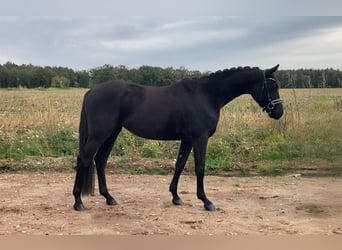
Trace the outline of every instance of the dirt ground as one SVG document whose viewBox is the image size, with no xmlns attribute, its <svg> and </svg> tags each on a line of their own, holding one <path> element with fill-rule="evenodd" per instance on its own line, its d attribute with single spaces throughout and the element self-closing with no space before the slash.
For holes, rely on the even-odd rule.
<svg viewBox="0 0 342 250">
<path fill-rule="evenodd" d="M 222 177 L 206 176 L 205 183 L 207 196 L 218 207 L 216 212 L 208 212 L 203 209 L 203 203 L 196 198 L 196 180 L 194 176 L 182 176 L 179 183 L 179 194 L 184 202 L 184 206 L 174 206 L 171 202 L 171 195 L 167 190 L 172 176 L 112 174 L 108 176 L 108 185 L 111 192 L 120 205 L 106 206 L 104 198 L 98 195 L 82 198 L 87 209 L 81 213 L 73 210 L 73 198 L 71 194 L 75 174 L 69 173 L 27 173 L 23 174 L 0 174 L 0 235 L 22 234 L 35 235 L 151 235 L 155 234 L 172 235 L 217 235 L 278 234 L 292 235 L 311 234 L 342 234 L 342 177 L 304 177 L 296 175 L 292 175 L 277 177 Z"/>
</svg>

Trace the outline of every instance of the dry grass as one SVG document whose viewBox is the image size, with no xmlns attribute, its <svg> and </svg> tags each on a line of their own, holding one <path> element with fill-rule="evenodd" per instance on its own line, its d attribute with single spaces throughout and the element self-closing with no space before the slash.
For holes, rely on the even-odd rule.
<svg viewBox="0 0 342 250">
<path fill-rule="evenodd" d="M 40 90 L 36 89 L 16 89 L 4 90 L 0 90 L 0 131 L 5 134 L 11 133 L 20 130 L 40 129 L 45 130 L 54 130 L 61 126 L 65 126 L 77 130 L 79 121 L 80 108 L 85 89 L 44 89 Z"/>
<path fill-rule="evenodd" d="M 306 125 L 316 122 L 318 124 L 316 125 L 330 123 L 338 129 L 342 129 L 340 126 L 342 118 L 342 89 L 282 89 L 280 95 L 284 102 L 284 116 L 278 121 L 268 119 L 266 114 L 261 112 L 261 108 L 254 102 L 250 96 L 244 95 L 234 100 L 226 106 L 221 114 L 220 121 L 217 132 L 219 136 L 223 136 L 229 131 L 239 130 L 242 126 L 255 127 L 270 130 L 276 130 L 279 132 L 300 127 L 304 129 Z"/>
<path fill-rule="evenodd" d="M 2 89 L 0 92 L 0 129 L 2 133 L 12 132 L 16 130 L 41 129 L 53 130 L 61 126 L 65 126 L 77 130 L 82 99 L 86 89 L 46 89 L 41 90 L 35 89 Z M 279 123 L 291 123 L 291 126 L 301 125 L 311 120 L 331 120 L 340 119 L 342 108 L 342 89 L 282 89 L 281 96 L 285 104 L 285 115 L 281 121 L 273 121 L 266 116 L 250 96 L 241 96 L 230 103 L 226 106 L 221 114 L 218 133 L 223 134 L 229 131 L 237 129 L 241 123 L 265 128 L 272 128 L 283 125 L 276 125 Z M 324 106 L 320 108 L 316 106 L 320 100 L 325 101 Z"/>
</svg>

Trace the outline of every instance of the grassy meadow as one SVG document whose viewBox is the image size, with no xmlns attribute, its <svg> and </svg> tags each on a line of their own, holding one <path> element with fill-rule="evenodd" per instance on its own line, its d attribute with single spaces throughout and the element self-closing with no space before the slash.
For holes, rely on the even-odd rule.
<svg viewBox="0 0 342 250">
<path fill-rule="evenodd" d="M 241 96 L 230 103 L 222 110 L 219 125 L 216 133 L 209 142 L 207 157 L 207 169 L 209 174 L 223 174 L 236 169 L 243 174 L 247 174 L 252 171 L 261 174 L 281 174 L 301 168 L 308 169 L 317 167 L 323 169 L 328 168 L 338 171 L 342 170 L 342 89 L 282 89 L 281 94 L 285 107 L 284 116 L 278 121 L 271 120 L 249 96 Z M 0 89 L 0 169 L 7 170 L 19 164 L 21 169 L 30 170 L 39 165 L 39 170 L 49 169 L 52 165 L 64 165 L 60 169 L 71 168 L 75 165 L 75 159 L 77 154 L 79 114 L 83 96 L 87 89 Z M 172 162 L 176 158 L 179 142 L 166 142 L 145 140 L 134 136 L 123 129 L 116 143 L 110 159 L 113 165 L 129 165 L 132 159 L 152 159 L 153 163 L 161 167 L 158 173 L 164 174 L 170 171 L 163 168 L 164 161 Z M 133 173 L 149 173 L 148 165 L 134 165 Z M 193 164 L 193 160 L 190 156 L 189 164 Z"/>
</svg>

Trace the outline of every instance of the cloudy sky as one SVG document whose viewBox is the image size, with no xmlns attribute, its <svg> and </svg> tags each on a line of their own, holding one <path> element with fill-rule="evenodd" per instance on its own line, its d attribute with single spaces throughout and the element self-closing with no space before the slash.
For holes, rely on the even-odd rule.
<svg viewBox="0 0 342 250">
<path fill-rule="evenodd" d="M 240 16 L 208 16 L 204 17 L 192 16 L 187 17 L 159 16 L 128 17 L 122 16 L 95 17 L 81 16 L 39 16 L 0 16 L 0 64 L 9 61 L 19 64 L 27 64 L 71 67 L 75 69 L 88 69 L 106 64 L 119 65 L 125 65 L 130 68 L 148 65 L 166 67 L 170 66 L 175 67 L 184 66 L 189 69 L 208 70 L 214 71 L 220 69 L 238 66 L 257 66 L 263 68 L 280 63 L 282 69 L 313 68 L 329 68 L 342 69 L 342 16 L 331 17 L 327 16 L 256 16 L 252 17 Z"/>
</svg>

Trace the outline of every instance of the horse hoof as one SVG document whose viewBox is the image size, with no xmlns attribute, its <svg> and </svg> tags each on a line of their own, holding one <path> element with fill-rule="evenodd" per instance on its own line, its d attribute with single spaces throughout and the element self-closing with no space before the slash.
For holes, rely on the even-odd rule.
<svg viewBox="0 0 342 250">
<path fill-rule="evenodd" d="M 182 200 L 178 198 L 179 199 L 174 199 L 172 200 L 173 204 L 178 206 L 183 205 L 183 204 Z"/>
<path fill-rule="evenodd" d="M 85 208 L 83 204 L 81 203 L 75 203 L 74 206 L 74 210 L 78 211 L 82 211 L 86 209 Z"/>
<path fill-rule="evenodd" d="M 205 204 L 204 206 L 205 210 L 210 211 L 215 211 L 216 210 L 215 206 L 211 203 L 209 204 Z"/>
<path fill-rule="evenodd" d="M 115 199 L 107 199 L 106 202 L 106 204 L 111 206 L 116 205 L 117 205 L 117 203 Z"/>
</svg>

